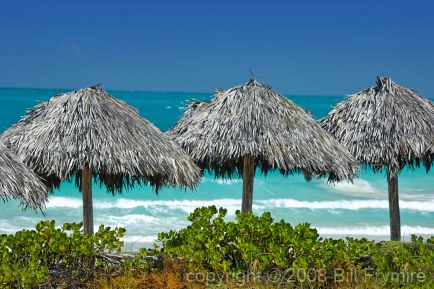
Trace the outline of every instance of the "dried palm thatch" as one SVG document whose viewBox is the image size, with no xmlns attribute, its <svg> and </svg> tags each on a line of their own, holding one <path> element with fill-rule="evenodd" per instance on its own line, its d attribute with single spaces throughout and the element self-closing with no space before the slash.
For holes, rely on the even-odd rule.
<svg viewBox="0 0 434 289">
<path fill-rule="evenodd" d="M 18 159 L 19 158 L 9 151 L 4 144 L 0 142 L 0 199 L 6 202 L 10 199 L 19 199 L 23 209 L 29 208 L 35 210 L 42 209 L 47 200 L 48 196 L 46 187 L 35 173 Z"/>
<path fill-rule="evenodd" d="M 259 167 L 264 174 L 271 170 L 278 170 L 285 175 L 302 172 L 306 178 L 328 176 L 330 181 L 339 181 L 353 176 L 358 170 L 357 162 L 346 149 L 327 133 L 300 107 L 281 95 L 273 91 L 267 86 L 259 83 L 252 79 L 244 85 L 237 86 L 224 92 L 217 92 L 210 103 L 202 103 L 195 108 L 187 110 L 183 116 L 168 134 L 188 152 L 203 170 L 207 169 L 214 172 L 216 177 L 230 178 L 243 176 L 243 198 L 242 212 L 251 211 L 251 202 L 253 186 L 253 177 L 255 168 Z"/>
<path fill-rule="evenodd" d="M 397 175 L 406 165 L 412 168 L 423 163 L 428 172 L 434 159 L 429 156 L 429 149 L 434 141 L 434 104 L 429 100 L 419 95 L 413 90 L 397 85 L 390 78 L 378 77 L 376 87 L 370 87 L 352 96 L 348 99 L 336 105 L 321 122 L 322 127 L 331 133 L 365 166 L 371 166 L 376 173 L 386 167 L 388 172 L 390 210 L 391 218 L 391 236 L 393 240 L 400 240 L 398 189 L 398 179 Z"/>
<path fill-rule="evenodd" d="M 37 105 L 24 117 L 2 135 L 2 140 L 16 152 L 22 160 L 44 178 L 50 186 L 58 187 L 62 181 L 75 175 L 76 183 L 80 190 L 88 187 L 91 191 L 91 175 L 99 180 L 111 193 L 122 192 L 123 188 L 130 188 L 137 184 L 149 184 L 158 188 L 165 185 L 175 186 L 194 187 L 200 179 L 200 171 L 191 159 L 173 142 L 153 125 L 139 115 L 137 111 L 126 103 L 116 99 L 99 87 L 95 86 L 52 97 L 49 101 Z"/>
</svg>

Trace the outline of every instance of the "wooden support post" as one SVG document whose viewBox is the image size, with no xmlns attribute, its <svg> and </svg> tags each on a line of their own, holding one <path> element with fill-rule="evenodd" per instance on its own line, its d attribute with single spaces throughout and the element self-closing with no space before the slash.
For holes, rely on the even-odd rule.
<svg viewBox="0 0 434 289">
<path fill-rule="evenodd" d="M 242 207 L 242 213 L 245 214 L 252 211 L 253 191 L 253 184 L 255 172 L 254 160 L 253 156 L 249 155 L 245 155 L 243 158 L 243 184 Z"/>
<path fill-rule="evenodd" d="M 400 216 L 399 202 L 398 185 L 398 178 L 396 170 L 388 168 L 387 176 L 388 182 L 388 192 L 389 202 L 390 224 L 390 228 L 391 240 L 398 241 L 402 240 L 401 239 Z"/>
<path fill-rule="evenodd" d="M 83 168 L 82 175 L 82 179 L 81 188 L 83 199 L 83 219 L 84 233 L 91 235 L 95 234 L 94 233 L 93 216 L 92 192 L 92 172 L 87 163 Z"/>
</svg>

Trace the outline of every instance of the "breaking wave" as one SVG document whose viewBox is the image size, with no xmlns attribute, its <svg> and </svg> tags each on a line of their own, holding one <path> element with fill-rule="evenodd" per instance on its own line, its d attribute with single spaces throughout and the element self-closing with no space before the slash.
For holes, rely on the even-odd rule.
<svg viewBox="0 0 434 289">
<path fill-rule="evenodd" d="M 94 209 L 128 209 L 141 208 L 165 211 L 174 210 L 180 210 L 189 213 L 198 207 L 214 205 L 226 208 L 232 214 L 241 207 L 241 199 L 235 199 L 195 200 L 144 200 L 120 198 L 110 200 L 106 199 L 94 199 Z M 351 210 L 374 209 L 388 209 L 389 205 L 387 200 L 372 199 L 362 200 L 345 200 L 323 201 L 301 201 L 293 199 L 269 199 L 267 200 L 255 200 L 253 206 L 253 210 L 271 210 L 275 208 L 303 208 L 315 210 L 318 209 L 324 209 L 328 210 L 333 209 Z M 403 210 L 412 210 L 424 212 L 434 212 L 434 199 L 429 199 L 424 201 L 414 201 L 400 200 L 400 208 Z M 51 197 L 46 208 L 79 208 L 83 205 L 81 199 L 66 197 Z"/>
</svg>

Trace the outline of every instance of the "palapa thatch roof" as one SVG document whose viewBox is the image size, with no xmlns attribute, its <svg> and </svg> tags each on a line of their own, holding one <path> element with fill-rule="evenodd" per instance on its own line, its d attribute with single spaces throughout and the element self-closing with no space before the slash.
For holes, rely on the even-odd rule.
<svg viewBox="0 0 434 289">
<path fill-rule="evenodd" d="M 99 87 L 95 86 L 55 96 L 31 109 L 29 113 L 2 135 L 2 140 L 17 153 L 22 160 L 45 178 L 49 184 L 58 187 L 61 181 L 69 178 L 75 174 L 77 187 L 81 188 L 81 176 L 84 165 L 89 164 L 94 177 L 98 177 L 111 193 L 130 187 L 136 182 L 152 185 L 158 188 L 164 185 L 194 187 L 200 179 L 200 171 L 191 159 L 173 142 L 151 123 L 140 116 L 136 110 L 124 102 L 116 99 Z"/>
<path fill-rule="evenodd" d="M 361 163 L 371 165 L 374 170 L 380 170 L 387 165 L 400 171 L 405 165 L 418 166 L 422 161 L 428 171 L 434 158 L 429 156 L 428 150 L 434 142 L 434 106 L 433 102 L 419 95 L 413 90 L 398 85 L 388 78 L 378 77 L 376 86 L 368 88 L 356 94 L 350 96 L 350 98 L 336 105 L 321 122 L 322 127 L 331 133 L 343 144 L 347 147 L 350 151 Z"/>
<path fill-rule="evenodd" d="M 48 199 L 47 188 L 33 171 L 25 165 L 11 152 L 6 147 L 3 143 L 0 143 L 0 199 L 6 202 L 10 199 L 19 199 L 24 209 L 30 208 L 34 210 L 41 209 Z"/>
<path fill-rule="evenodd" d="M 291 174 L 295 172 L 303 172 L 307 178 L 328 175 L 330 180 L 340 180 L 346 178 L 351 178 L 358 169 L 357 161 L 333 137 L 323 130 L 313 118 L 300 107 L 281 95 L 271 90 L 269 86 L 261 84 L 253 79 L 243 85 L 237 86 L 224 92 L 220 91 L 216 93 L 210 103 L 202 103 L 187 111 L 174 127 L 167 134 L 183 147 L 196 161 L 201 168 L 214 171 L 216 177 L 224 177 L 241 176 L 243 168 L 243 156 L 250 155 L 255 159 L 255 167 L 260 167 L 262 173 L 266 173 L 270 170 L 279 169 L 282 174 Z"/>
</svg>

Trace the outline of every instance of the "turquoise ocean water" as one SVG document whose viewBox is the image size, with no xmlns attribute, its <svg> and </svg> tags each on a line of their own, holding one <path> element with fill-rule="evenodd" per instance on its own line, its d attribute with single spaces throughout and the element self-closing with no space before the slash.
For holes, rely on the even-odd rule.
<svg viewBox="0 0 434 289">
<path fill-rule="evenodd" d="M 311 223 L 323 237 L 344 237 L 348 235 L 378 240 L 387 240 L 389 236 L 387 189 L 385 173 L 374 174 L 370 171 L 362 171 L 359 177 L 352 183 L 346 182 L 330 185 L 323 179 L 306 182 L 301 175 L 282 177 L 278 172 L 270 173 L 265 177 L 257 174 L 254 183 L 254 198 L 253 209 L 255 213 L 270 211 L 276 220 L 284 219 L 294 225 L 306 222 Z M 196 191 L 167 188 L 162 189 L 157 196 L 151 187 L 140 187 L 115 196 L 106 193 L 105 189 L 94 183 L 94 213 L 95 225 L 123 226 L 127 229 L 125 240 L 127 250 L 151 245 L 155 239 L 158 232 L 181 228 L 187 225 L 186 217 L 195 207 L 213 205 L 225 207 L 229 212 L 228 219 L 233 218 L 236 210 L 241 207 L 242 180 L 221 180 L 205 175 Z M 427 174 L 423 168 L 413 171 L 404 169 L 399 179 L 402 233 L 405 240 L 409 240 L 411 233 L 425 236 L 434 235 L 434 169 Z M 45 210 L 46 216 L 32 211 L 22 211 L 18 202 L 14 201 L 0 204 L 0 233 L 12 233 L 23 228 L 30 229 L 40 220 L 53 219 L 59 224 L 66 222 L 80 222 L 82 218 L 81 195 L 72 183 L 65 182 L 52 194 Z M 125 101 L 139 110 L 140 114 L 164 131 L 173 126 L 181 115 L 188 99 L 193 98 L 206 100 L 211 98 L 212 93 L 181 93 L 110 91 L 112 95 Z M 22 89 L 0 88 L 0 131 L 2 132 L 21 118 L 26 111 L 40 101 L 48 100 L 52 95 L 69 90 L 41 89 Z M 335 103 L 344 99 L 344 96 L 288 96 L 294 102 L 310 111 L 316 119 L 323 117 Z"/>
</svg>

